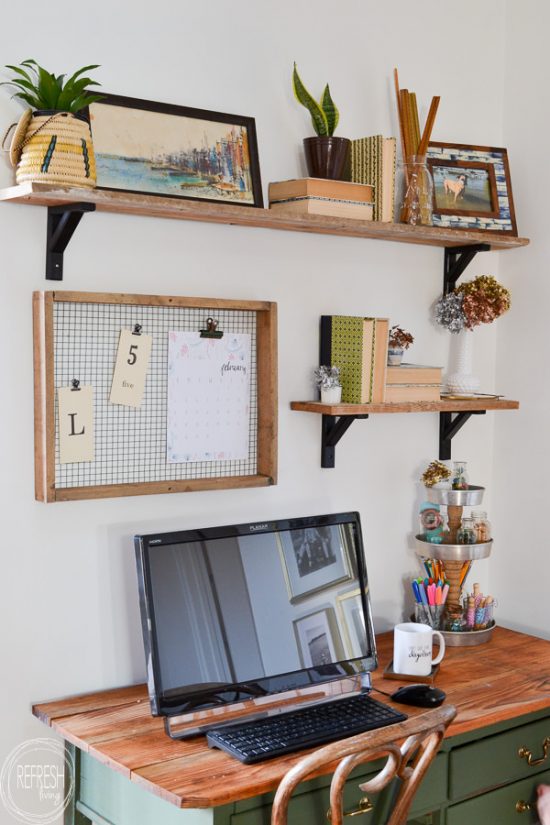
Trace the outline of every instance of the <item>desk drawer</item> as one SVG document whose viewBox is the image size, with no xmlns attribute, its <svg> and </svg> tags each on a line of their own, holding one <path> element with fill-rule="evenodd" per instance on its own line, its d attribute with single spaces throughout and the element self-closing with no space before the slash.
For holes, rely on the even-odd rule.
<svg viewBox="0 0 550 825">
<path fill-rule="evenodd" d="M 544 739 L 550 736 L 550 719 L 544 719 L 487 738 L 455 749 L 450 755 L 450 800 L 458 800 L 479 792 L 512 782 L 519 779 L 533 775 L 550 767 L 550 748 L 548 748 L 548 757 L 544 759 Z M 525 757 L 520 757 L 518 752 L 522 748 L 529 750 L 532 755 L 531 760 L 542 760 L 539 764 L 529 765 Z"/>
<path fill-rule="evenodd" d="M 539 783 L 550 783 L 550 770 L 531 777 L 450 807 L 447 812 L 446 825 L 531 825 L 538 822 L 536 810 L 536 788 Z M 516 807 L 518 802 L 529 803 L 532 807 L 528 810 L 519 813 Z"/>
<path fill-rule="evenodd" d="M 321 781 L 325 787 L 318 787 L 319 780 L 313 780 L 298 787 L 290 801 L 288 821 L 302 825 L 317 825 L 327 821 L 326 814 L 329 804 L 329 779 L 322 776 Z M 411 817 L 432 810 L 438 810 L 446 800 L 447 763 L 447 754 L 440 753 L 436 757 L 417 793 L 411 809 Z M 230 819 L 231 825 L 270 825 L 271 815 L 271 804 L 265 804 L 233 814 Z M 379 795 L 370 795 L 376 807 L 372 813 L 350 821 L 359 821 L 364 823 L 386 821 L 390 799 L 388 795 L 383 792 Z M 346 782 L 344 794 L 344 809 L 354 809 L 362 795 L 358 787 L 358 782 L 365 781 L 369 776 L 358 776 Z"/>
</svg>

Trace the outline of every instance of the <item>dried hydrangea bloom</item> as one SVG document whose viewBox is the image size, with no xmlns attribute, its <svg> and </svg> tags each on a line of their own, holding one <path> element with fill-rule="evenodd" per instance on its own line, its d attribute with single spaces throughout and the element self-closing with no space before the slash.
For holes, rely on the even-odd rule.
<svg viewBox="0 0 550 825">
<path fill-rule="evenodd" d="M 459 333 L 465 328 L 465 316 L 463 310 L 463 293 L 453 292 L 441 297 L 437 302 L 435 306 L 435 318 L 438 323 L 452 333 Z"/>
<path fill-rule="evenodd" d="M 510 292 L 496 281 L 493 276 L 479 276 L 472 281 L 461 285 L 457 288 L 456 292 L 463 295 L 463 302 L 462 306 L 465 319 L 465 325 L 468 329 L 472 329 L 476 326 L 483 323 L 491 323 L 509 309 L 511 304 Z"/>
</svg>

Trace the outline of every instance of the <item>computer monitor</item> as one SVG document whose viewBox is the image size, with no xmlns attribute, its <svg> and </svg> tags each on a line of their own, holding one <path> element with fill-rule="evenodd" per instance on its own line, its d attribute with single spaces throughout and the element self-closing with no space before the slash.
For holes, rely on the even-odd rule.
<svg viewBox="0 0 550 825">
<path fill-rule="evenodd" d="M 321 696 L 323 685 L 338 693 L 337 681 L 351 681 L 359 689 L 377 663 L 359 513 L 344 513 L 135 536 L 135 543 L 143 634 L 152 714 L 168 718 L 167 731 L 174 735 L 170 720 L 178 716 L 178 722 L 200 718 L 201 724 L 183 725 L 183 736 L 208 728 L 209 708 L 219 724 L 221 708 L 254 711 L 271 703 L 269 697 L 304 700 Z"/>
</svg>

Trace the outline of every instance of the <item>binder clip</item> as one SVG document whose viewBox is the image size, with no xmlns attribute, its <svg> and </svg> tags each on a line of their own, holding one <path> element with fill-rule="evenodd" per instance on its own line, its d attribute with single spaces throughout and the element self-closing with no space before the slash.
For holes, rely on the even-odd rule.
<svg viewBox="0 0 550 825">
<path fill-rule="evenodd" d="M 77 379 L 72 379 L 71 385 L 71 391 L 80 391 L 80 381 Z"/>
<path fill-rule="evenodd" d="M 210 338 L 219 339 L 223 337 L 223 331 L 217 329 L 218 321 L 210 317 L 206 318 L 206 329 L 200 329 L 200 338 Z"/>
<path fill-rule="evenodd" d="M 137 323 L 134 325 L 134 329 L 132 333 L 132 334 L 137 336 L 141 335 L 142 327 L 143 326 Z"/>
</svg>

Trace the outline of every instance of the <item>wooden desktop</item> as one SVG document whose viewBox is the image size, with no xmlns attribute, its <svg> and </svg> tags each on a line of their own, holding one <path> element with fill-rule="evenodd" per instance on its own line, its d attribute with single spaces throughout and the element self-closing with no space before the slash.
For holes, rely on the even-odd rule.
<svg viewBox="0 0 550 825">
<path fill-rule="evenodd" d="M 269 825 L 271 794 L 286 771 L 304 752 L 247 767 L 221 751 L 208 749 L 204 737 L 174 742 L 164 734 L 163 719 L 151 717 L 145 684 L 34 705 L 33 714 L 64 738 L 75 754 L 75 796 L 66 815 L 66 824 L 142 825 Z M 492 640 L 484 646 L 448 648 L 436 681 L 459 711 L 415 800 L 410 822 L 438 825 L 503 825 L 536 822 L 535 789 L 539 782 L 550 782 L 550 641 L 496 627 Z M 294 802 L 294 822 L 307 825 L 323 821 L 326 814 L 328 777 L 320 777 L 305 784 Z M 373 686 L 389 694 L 400 684 L 383 676 L 383 670 L 391 658 L 392 633 L 377 636 L 380 667 L 373 677 Z M 384 801 L 377 801 L 368 822 L 375 823 Z M 358 799 L 357 783 L 350 782 L 349 796 L 352 803 Z M 398 706 L 408 714 L 420 713 L 421 709 Z M 374 692 L 375 697 L 388 702 L 385 696 Z"/>
</svg>

